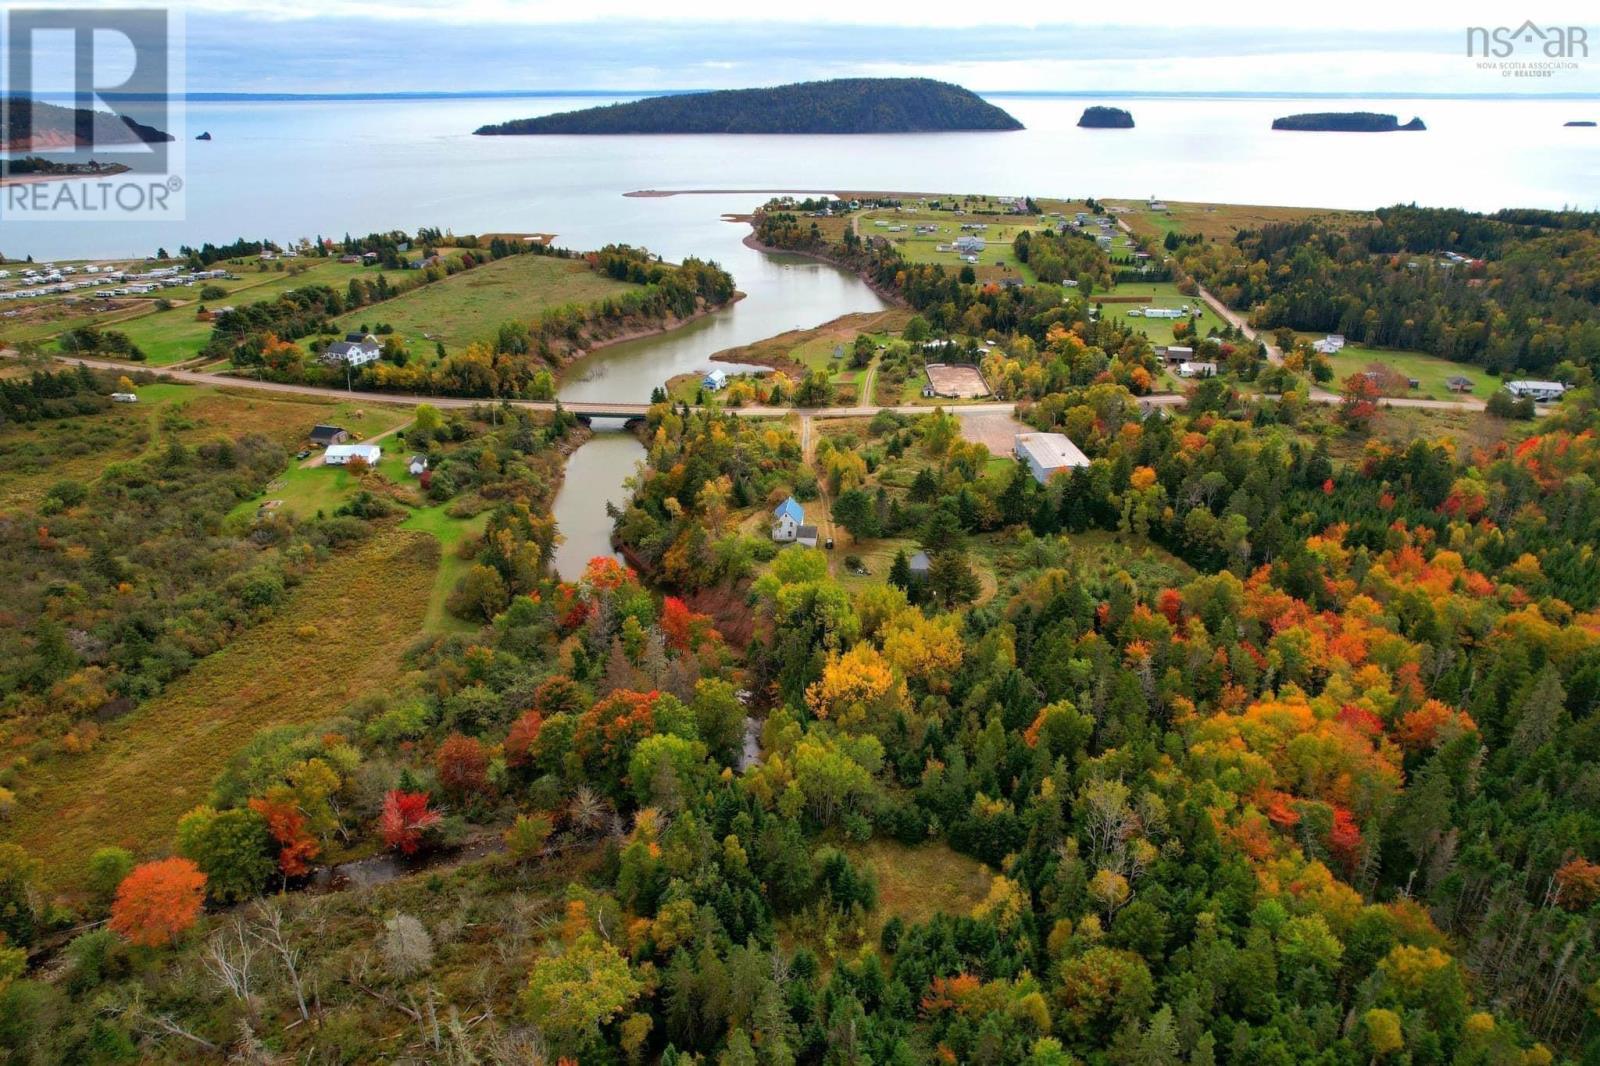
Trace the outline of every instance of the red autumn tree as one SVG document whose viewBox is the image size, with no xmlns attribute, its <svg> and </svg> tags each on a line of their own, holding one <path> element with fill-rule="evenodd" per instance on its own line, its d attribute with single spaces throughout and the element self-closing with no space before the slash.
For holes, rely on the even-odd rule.
<svg viewBox="0 0 1600 1066">
<path fill-rule="evenodd" d="M 435 756 L 435 767 L 441 785 L 452 794 L 461 795 L 483 793 L 488 787 L 487 771 L 489 760 L 487 751 L 478 739 L 457 733 L 450 736 L 441 745 Z"/>
<path fill-rule="evenodd" d="M 1352 428 L 1364 428 L 1377 413 L 1381 393 L 1377 384 L 1366 373 L 1358 373 L 1348 376 L 1343 385 L 1338 415 L 1345 425 Z"/>
<path fill-rule="evenodd" d="M 512 725 L 504 744 L 506 764 L 511 767 L 521 767 L 530 764 L 533 759 L 533 751 L 543 726 L 543 717 L 538 710 L 530 710 L 521 715 Z"/>
<path fill-rule="evenodd" d="M 1592 863 L 1581 857 L 1575 857 L 1556 870 L 1555 877 L 1560 890 L 1560 903 L 1566 910 L 1577 911 L 1585 909 L 1600 898 L 1600 864 Z"/>
<path fill-rule="evenodd" d="M 172 943 L 195 923 L 202 906 L 206 877 L 191 860 L 180 858 L 172 858 L 143 864 L 133 869 L 118 886 L 112 906 L 109 923 L 111 928 L 136 945 L 155 947 Z"/>
<path fill-rule="evenodd" d="M 1182 594 L 1175 588 L 1166 588 L 1161 591 L 1158 598 L 1158 608 L 1172 625 L 1177 626 L 1180 620 L 1182 608 Z"/>
<path fill-rule="evenodd" d="M 308 820 L 303 812 L 289 803 L 259 797 L 249 800 L 249 807 L 265 819 L 270 834 L 279 847 L 278 863 L 281 871 L 287 877 L 302 876 L 310 872 L 310 861 L 320 853 L 320 843 L 310 831 Z"/>
<path fill-rule="evenodd" d="M 441 815 L 428 807 L 429 795 L 425 792 L 409 792 L 396 789 L 386 793 L 380 823 L 380 830 L 387 846 L 408 855 L 415 854 L 421 846 L 425 831 L 441 821 Z"/>
</svg>

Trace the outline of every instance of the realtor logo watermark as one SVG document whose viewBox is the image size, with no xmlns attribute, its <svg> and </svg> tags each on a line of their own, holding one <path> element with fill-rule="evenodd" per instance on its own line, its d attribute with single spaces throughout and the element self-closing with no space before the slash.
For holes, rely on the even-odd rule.
<svg viewBox="0 0 1600 1066">
<path fill-rule="evenodd" d="M 0 102 L 4 155 L 0 157 L 0 222 L 183 220 L 186 203 L 182 26 L 178 14 L 162 9 L 8 9 L 2 21 L 5 99 Z"/>
<path fill-rule="evenodd" d="M 1581 26 L 1540 25 L 1529 19 L 1518 26 L 1468 27 L 1466 33 L 1466 53 L 1468 58 L 1478 60 L 1476 66 L 1480 70 L 1499 74 L 1502 78 L 1523 78 L 1546 79 L 1577 72 L 1589 55 L 1588 30 Z"/>
</svg>

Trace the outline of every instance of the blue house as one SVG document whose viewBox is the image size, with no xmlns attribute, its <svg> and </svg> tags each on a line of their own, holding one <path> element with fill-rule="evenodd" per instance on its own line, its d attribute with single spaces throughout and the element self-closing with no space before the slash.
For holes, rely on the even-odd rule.
<svg viewBox="0 0 1600 1066">
<path fill-rule="evenodd" d="M 797 539 L 800 527 L 804 524 L 804 510 L 791 495 L 774 510 L 771 530 L 772 540 L 783 543 L 793 542 Z"/>
<path fill-rule="evenodd" d="M 705 374 L 702 383 L 702 387 L 708 390 L 719 391 L 727 386 L 727 374 L 721 369 L 713 368 Z"/>
</svg>

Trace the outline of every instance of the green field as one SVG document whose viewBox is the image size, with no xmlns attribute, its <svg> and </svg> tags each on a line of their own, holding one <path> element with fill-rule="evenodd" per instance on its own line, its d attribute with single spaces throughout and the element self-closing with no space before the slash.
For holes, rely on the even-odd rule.
<svg viewBox="0 0 1600 1066">
<path fill-rule="evenodd" d="M 413 533 L 390 531 L 328 561 L 310 575 L 279 613 L 212 655 L 126 719 L 109 727 L 99 745 L 80 756 L 64 756 L 37 777 L 38 789 L 21 796 L 7 837 L 43 861 L 46 884 L 63 890 L 77 887 L 91 852 L 100 846 L 119 845 L 145 859 L 166 853 L 179 815 L 208 799 L 212 784 L 229 759 L 260 730 L 277 725 L 312 722 L 336 715 L 350 699 L 392 683 L 400 675 L 402 655 L 422 625 L 440 556 L 436 540 Z"/>
<path fill-rule="evenodd" d="M 527 254 L 507 257 L 406 293 L 384 303 L 367 307 L 336 320 L 339 330 L 355 330 L 364 324 L 375 329 L 380 323 L 391 327 L 412 353 L 431 358 L 437 341 L 454 351 L 472 342 L 492 339 L 500 324 L 513 319 L 528 321 L 545 309 L 570 304 L 587 304 L 637 287 L 596 273 L 582 261 Z"/>
<path fill-rule="evenodd" d="M 1128 314 L 1132 310 L 1142 310 L 1148 307 L 1173 308 L 1189 307 L 1191 311 L 1200 311 L 1196 335 L 1185 343 L 1191 346 L 1193 341 L 1204 338 L 1212 329 L 1223 330 L 1227 325 L 1216 313 L 1197 297 L 1186 296 L 1179 291 L 1174 282 L 1155 283 L 1125 283 L 1117 285 L 1109 294 L 1099 294 L 1118 297 L 1139 296 L 1152 298 L 1146 303 L 1104 303 L 1102 312 L 1107 320 L 1115 318 L 1125 321 L 1130 327 L 1147 335 L 1153 345 L 1169 345 L 1174 343 L 1172 324 L 1182 319 L 1149 319 Z"/>
<path fill-rule="evenodd" d="M 1452 361 L 1420 352 L 1382 349 L 1347 344 L 1342 350 L 1327 357 L 1334 370 L 1335 378 L 1327 387 L 1335 390 L 1350 375 L 1362 372 L 1375 364 L 1385 365 L 1419 382 L 1418 388 L 1407 391 L 1403 395 L 1437 399 L 1459 398 L 1460 394 L 1451 392 L 1445 384 L 1448 378 L 1458 375 L 1468 378 L 1475 385 L 1468 397 L 1484 400 L 1500 387 L 1500 379 L 1490 376 L 1482 367 Z M 1312 340 L 1321 339 L 1321 334 L 1300 334 L 1301 339 Z"/>
<path fill-rule="evenodd" d="M 212 323 L 195 318 L 199 306 L 242 306 L 275 298 L 283 293 L 306 285 L 321 284 L 342 290 L 353 276 L 376 276 L 378 271 L 329 259 L 287 260 L 307 267 L 302 272 L 260 271 L 253 265 L 228 267 L 240 275 L 238 280 L 219 279 L 127 299 L 138 305 L 110 311 L 96 311 L 91 302 L 74 310 L 58 300 L 40 304 L 40 313 L 3 329 L 7 341 L 46 341 L 71 328 L 88 324 L 125 333 L 147 356 L 146 366 L 166 366 L 195 357 L 211 335 Z M 199 299 L 199 290 L 212 284 L 228 290 L 228 297 L 207 302 Z M 157 299 L 170 300 L 174 306 L 168 310 L 156 310 Z"/>
</svg>

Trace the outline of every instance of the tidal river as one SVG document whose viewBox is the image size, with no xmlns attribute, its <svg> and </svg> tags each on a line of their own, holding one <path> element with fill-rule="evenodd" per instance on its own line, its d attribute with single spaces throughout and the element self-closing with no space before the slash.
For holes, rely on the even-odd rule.
<svg viewBox="0 0 1600 1066">
<path fill-rule="evenodd" d="M 855 276 L 809 258 L 761 253 L 742 244 L 749 226 L 719 220 L 723 211 L 748 211 L 761 197 L 686 196 L 633 202 L 654 205 L 676 215 L 689 209 L 715 224 L 700 229 L 703 244 L 678 252 L 714 259 L 731 271 L 744 298 L 726 309 L 673 332 L 603 348 L 569 368 L 561 383 L 560 398 L 567 400 L 646 401 L 652 390 L 674 375 L 709 369 L 713 353 L 792 329 L 811 327 L 847 313 L 882 309 L 886 304 Z M 618 423 L 595 422 L 596 436 L 573 453 L 553 509 L 563 540 L 556 553 L 555 568 L 566 579 L 576 578 L 591 557 L 612 554 L 607 502 L 622 504 L 629 496 L 623 481 L 633 474 L 645 451 Z"/>
</svg>

